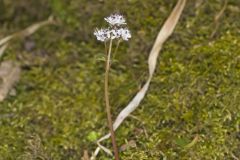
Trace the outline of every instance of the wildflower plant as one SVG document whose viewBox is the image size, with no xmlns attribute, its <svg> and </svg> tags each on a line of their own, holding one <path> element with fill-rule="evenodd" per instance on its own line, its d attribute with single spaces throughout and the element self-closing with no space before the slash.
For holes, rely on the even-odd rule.
<svg viewBox="0 0 240 160">
<path fill-rule="evenodd" d="M 127 24 L 125 18 L 121 15 L 117 14 L 113 14 L 108 17 L 104 18 L 104 19 L 108 24 L 108 28 L 95 29 L 94 34 L 98 40 L 105 43 L 105 48 L 106 54 L 105 58 L 106 62 L 105 69 L 104 92 L 105 98 L 105 102 L 107 114 L 108 125 L 110 132 L 111 136 L 112 146 L 113 147 L 115 160 L 119 160 L 118 148 L 117 145 L 113 126 L 111 110 L 109 102 L 109 88 L 108 84 L 111 59 L 112 49 L 113 45 L 113 41 L 117 40 L 117 43 L 114 54 L 116 54 L 116 52 L 121 41 L 127 41 L 131 38 L 131 34 L 128 28 L 127 29 Z"/>
<path fill-rule="evenodd" d="M 149 88 L 149 86 L 156 68 L 157 60 L 158 57 L 163 45 L 173 32 L 185 6 L 187 0 L 178 0 L 178 1 L 168 18 L 165 22 L 158 34 L 151 50 L 148 57 L 148 70 L 149 74 L 146 82 L 145 83 L 132 99 L 121 112 L 120 112 L 112 125 L 110 109 L 108 97 L 108 74 L 110 66 L 110 58 L 112 46 L 112 40 L 119 39 L 116 49 L 118 47 L 120 40 L 127 40 L 131 38 L 131 34 L 129 30 L 122 26 L 126 26 L 126 22 L 123 16 L 114 14 L 104 19 L 110 24 L 109 28 L 101 30 L 96 30 L 94 34 L 96 35 L 97 39 L 106 43 L 110 40 L 108 49 L 106 55 L 106 63 L 105 86 L 105 94 L 106 106 L 108 114 L 108 118 L 109 126 L 111 132 L 105 135 L 99 139 L 97 141 L 98 146 L 91 157 L 91 160 L 95 160 L 96 157 L 101 149 L 105 151 L 106 153 L 111 154 L 110 150 L 99 143 L 111 137 L 113 146 L 114 146 L 114 132 L 131 113 L 138 108 L 139 105 L 145 96 Z M 118 157 L 116 144 L 114 150 L 115 156 L 116 160 L 116 153 Z M 104 46 L 107 47 L 107 45 Z"/>
</svg>

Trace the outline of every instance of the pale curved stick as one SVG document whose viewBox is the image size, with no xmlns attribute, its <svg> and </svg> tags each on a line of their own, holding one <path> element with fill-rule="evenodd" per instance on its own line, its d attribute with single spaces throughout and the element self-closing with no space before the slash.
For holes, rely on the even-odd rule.
<svg viewBox="0 0 240 160">
<path fill-rule="evenodd" d="M 163 44 L 168 38 L 172 33 L 176 25 L 185 6 L 186 2 L 186 0 L 178 0 L 178 2 L 170 15 L 164 24 L 157 37 L 148 58 L 149 76 L 146 82 L 139 92 L 136 95 L 130 102 L 120 113 L 117 117 L 113 125 L 115 131 L 118 127 L 119 127 L 126 117 L 131 113 L 137 108 L 144 97 L 148 89 L 155 70 L 158 56 Z M 91 158 L 91 160 L 94 160 L 95 158 L 98 154 L 100 150 L 101 149 L 102 149 L 107 153 L 111 155 L 112 155 L 110 150 L 100 144 L 100 142 L 110 137 L 110 133 L 100 138 L 97 142 L 98 146 Z"/>
<path fill-rule="evenodd" d="M 10 41 L 15 38 L 18 37 L 25 37 L 30 35 L 37 31 L 38 29 L 44 26 L 49 24 L 53 24 L 55 23 L 53 18 L 51 15 L 47 20 L 40 22 L 39 22 L 28 27 L 21 31 L 14 33 L 13 34 L 1 39 L 0 40 L 0 57 L 2 56 L 5 50 L 8 46 L 9 41 Z"/>
<path fill-rule="evenodd" d="M 2 46 L 0 46 L 0 58 L 1 58 L 4 52 L 7 48 L 8 47 L 8 43 L 7 43 Z"/>
</svg>

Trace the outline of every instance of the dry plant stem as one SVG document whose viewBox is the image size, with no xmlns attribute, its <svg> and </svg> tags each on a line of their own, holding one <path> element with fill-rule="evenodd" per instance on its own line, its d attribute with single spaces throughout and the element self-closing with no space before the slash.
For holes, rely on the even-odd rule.
<svg viewBox="0 0 240 160">
<path fill-rule="evenodd" d="M 225 0 L 224 3 L 223 7 L 222 8 L 219 13 L 217 13 L 214 19 L 215 26 L 213 31 L 212 32 L 211 36 L 209 37 L 212 38 L 215 36 L 220 25 L 220 22 L 219 21 L 221 18 L 223 16 L 228 4 L 228 0 Z"/>
<path fill-rule="evenodd" d="M 105 54 L 107 55 L 108 54 L 108 50 L 107 43 L 106 41 L 104 42 L 105 48 Z"/>
<path fill-rule="evenodd" d="M 111 111 L 109 100 L 109 89 L 108 84 L 109 78 L 110 62 L 111 53 L 112 45 L 112 38 L 110 41 L 108 53 L 106 55 L 106 60 L 105 77 L 105 84 L 104 88 L 105 100 L 107 114 L 108 126 L 110 130 L 112 145 L 113 147 L 115 160 L 119 160 L 118 148 L 117 145 L 115 135 L 113 128 L 113 125 Z"/>
<path fill-rule="evenodd" d="M 115 57 L 119 47 L 119 45 L 121 41 L 122 40 L 118 40 L 117 45 L 114 52 L 113 56 L 113 60 L 115 60 Z"/>
</svg>

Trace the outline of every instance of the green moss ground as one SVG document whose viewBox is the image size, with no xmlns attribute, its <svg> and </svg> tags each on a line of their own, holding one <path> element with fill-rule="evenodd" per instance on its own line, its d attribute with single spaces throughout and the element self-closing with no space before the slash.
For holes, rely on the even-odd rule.
<svg viewBox="0 0 240 160">
<path fill-rule="evenodd" d="M 75 160 L 81 159 L 84 150 L 92 151 L 96 148 L 95 140 L 102 135 L 107 132 L 107 128 L 103 97 L 103 87 L 104 63 L 101 59 L 103 55 L 103 45 L 95 40 L 93 33 L 94 28 L 104 25 L 103 18 L 113 12 L 121 12 L 126 16 L 133 38 L 127 43 L 122 44 L 111 69 L 111 101 L 115 117 L 134 95 L 147 77 L 147 57 L 156 36 L 161 26 L 175 4 L 176 0 L 141 0 L 110 0 L 105 2 L 84 0 L 37 0 L 24 1 L 4 0 L 0 2 L 0 33 L 2 37 L 36 22 L 45 19 L 52 13 L 59 20 L 58 25 L 44 27 L 28 39 L 36 43 L 35 49 L 29 52 L 25 50 L 23 46 L 26 40 L 14 40 L 2 59 L 14 59 L 22 64 L 23 70 L 20 81 L 16 87 L 17 95 L 8 97 L 0 106 L 0 160 L 31 159 Z M 226 10 L 219 22 L 219 27 L 214 38 L 209 37 L 215 28 L 214 17 L 223 7 L 223 1 L 218 0 L 204 1 L 200 6 L 196 6 L 201 0 L 188 2 L 180 21 L 174 33 L 164 46 L 159 58 L 157 69 L 148 93 L 138 109 L 123 124 L 117 132 L 117 141 L 120 146 L 131 140 L 136 141 L 136 147 L 130 147 L 120 153 L 123 160 L 179 160 L 214 160 L 234 160 L 240 157 L 240 23 L 240 0 L 229 0 Z M 101 151 L 99 159 L 105 160 L 110 158 Z M 104 145 L 111 147 L 108 140 Z"/>
</svg>

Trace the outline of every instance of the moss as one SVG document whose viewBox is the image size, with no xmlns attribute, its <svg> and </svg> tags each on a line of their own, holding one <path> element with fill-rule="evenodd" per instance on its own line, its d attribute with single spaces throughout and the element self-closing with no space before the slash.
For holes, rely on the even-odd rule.
<svg viewBox="0 0 240 160">
<path fill-rule="evenodd" d="M 147 1 L 124 0 L 103 2 L 91 2 L 87 0 L 53 1 L 49 2 L 44 0 L 37 3 L 24 1 L 18 2 L 11 0 L 4 4 L 6 12 L 0 15 L 0 19 L 4 22 L 0 30 L 1 34 L 6 35 L 44 18 L 51 14 L 55 15 L 59 21 L 59 25 L 42 28 L 30 38 L 36 43 L 36 48 L 29 52 L 24 49 L 23 44 L 25 40 L 12 42 L 3 59 L 17 59 L 22 65 L 23 71 L 21 79 L 16 87 L 17 95 L 9 98 L 1 103 L 0 112 L 0 141 L 0 159 L 20 159 L 28 154 L 33 155 L 33 149 L 29 148 L 29 140 L 33 141 L 35 145 L 39 144 L 38 154 L 51 159 L 81 159 L 84 150 L 93 151 L 96 146 L 94 140 L 107 132 L 106 118 L 103 100 L 103 88 L 104 62 L 100 60 L 103 54 L 103 45 L 97 42 L 92 33 L 95 27 L 104 25 L 102 18 L 114 11 L 119 11 L 126 15 L 133 37 L 129 42 L 121 46 L 112 67 L 111 74 L 111 102 L 115 117 L 134 95 L 145 80 L 147 75 L 146 59 L 161 25 L 169 14 L 176 0 L 171 3 L 167 0 Z M 136 142 L 136 147 L 130 147 L 121 152 L 122 159 L 130 160 L 159 159 L 233 159 L 233 156 L 239 157 L 240 141 L 239 133 L 240 115 L 240 95 L 239 91 L 240 83 L 240 68 L 239 64 L 240 46 L 239 32 L 240 22 L 235 20 L 239 18 L 239 2 L 230 0 L 224 15 L 220 20 L 220 25 L 214 37 L 210 37 L 215 25 L 213 18 L 223 5 L 218 0 L 205 2 L 196 8 L 194 1 L 189 2 L 173 35 L 165 45 L 160 55 L 156 72 L 148 93 L 140 107 L 124 123 L 117 132 L 117 141 L 120 146 L 131 140 Z M 13 10 L 20 10 L 25 8 L 26 15 L 15 14 Z M 102 151 L 99 159 L 110 159 Z M 106 140 L 105 145 L 111 147 L 110 142 Z M 33 11 L 38 9 L 45 12 L 37 12 Z M 35 54 L 39 52 L 43 54 Z"/>
</svg>

